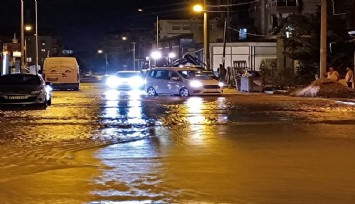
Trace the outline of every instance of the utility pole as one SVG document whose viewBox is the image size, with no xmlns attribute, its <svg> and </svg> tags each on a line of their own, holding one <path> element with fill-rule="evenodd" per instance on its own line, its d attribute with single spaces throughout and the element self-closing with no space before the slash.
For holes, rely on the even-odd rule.
<svg viewBox="0 0 355 204">
<path fill-rule="evenodd" d="M 132 42 L 132 48 L 133 46 L 132 51 L 133 66 L 134 72 L 136 70 L 136 66 L 134 65 L 136 64 L 135 61 L 136 56 L 135 58 L 136 46 L 136 42 Z"/>
<path fill-rule="evenodd" d="M 321 38 L 320 55 L 320 67 L 319 65 L 320 71 L 320 76 L 318 77 L 322 78 L 324 77 L 326 73 L 327 61 L 327 0 L 321 0 L 321 33 L 320 40 Z"/>
<path fill-rule="evenodd" d="M 38 51 L 38 4 L 37 0 L 35 0 L 35 53 L 36 51 L 35 55 L 36 59 L 35 61 L 36 65 L 36 74 L 38 74 L 38 69 L 39 65 L 38 64 L 39 60 Z"/>
<path fill-rule="evenodd" d="M 159 47 L 159 17 L 157 14 L 156 19 L 156 48 L 158 51 Z"/>
<path fill-rule="evenodd" d="M 21 45 L 21 61 L 20 72 L 22 73 L 24 68 L 25 68 L 24 60 L 25 58 L 24 51 L 25 53 L 24 42 L 25 44 L 24 35 L 24 2 L 25 1 L 21 0 L 21 30 L 20 28 L 21 32 L 21 41 L 20 39 Z"/>
<path fill-rule="evenodd" d="M 206 64 L 206 68 L 207 70 L 211 70 L 210 65 L 210 59 L 209 54 L 210 56 L 209 49 L 209 24 L 207 8 L 207 0 L 204 0 L 204 9 L 205 7 L 204 16 L 204 27 L 203 25 L 204 31 L 204 63 Z"/>
</svg>

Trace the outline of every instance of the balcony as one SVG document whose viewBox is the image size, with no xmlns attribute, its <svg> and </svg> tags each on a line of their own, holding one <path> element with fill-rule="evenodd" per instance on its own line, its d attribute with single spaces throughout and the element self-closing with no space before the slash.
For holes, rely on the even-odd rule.
<svg viewBox="0 0 355 204">
<path fill-rule="evenodd" d="M 297 0 L 269 0 L 269 4 L 268 2 L 270 12 L 274 14 L 281 13 L 294 13 L 298 11 L 299 7 L 299 1 Z"/>
</svg>

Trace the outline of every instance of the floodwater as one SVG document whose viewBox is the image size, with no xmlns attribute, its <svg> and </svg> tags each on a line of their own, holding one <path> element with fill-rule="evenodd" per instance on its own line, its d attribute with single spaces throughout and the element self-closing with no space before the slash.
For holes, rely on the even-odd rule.
<svg viewBox="0 0 355 204">
<path fill-rule="evenodd" d="M 97 84 L 84 84 L 80 92 L 55 92 L 52 106 L 46 110 L 24 107 L 7 109 L 0 112 L 0 158 L 0 203 L 40 204 L 45 203 L 57 204 L 70 203 L 110 204 L 115 203 L 354 203 L 355 196 L 355 107 L 323 99 L 306 99 L 254 94 L 227 95 L 219 97 L 150 97 L 142 96 L 137 93 L 124 93 L 105 89 Z"/>
</svg>

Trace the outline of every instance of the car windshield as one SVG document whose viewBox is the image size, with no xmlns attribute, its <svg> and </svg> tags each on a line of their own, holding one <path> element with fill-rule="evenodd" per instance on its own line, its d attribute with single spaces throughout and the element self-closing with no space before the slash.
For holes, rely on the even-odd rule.
<svg viewBox="0 0 355 204">
<path fill-rule="evenodd" d="M 120 78 L 129 78 L 136 77 L 140 77 L 141 75 L 138 71 L 137 73 L 133 72 L 119 72 L 115 74 L 117 75 L 116 76 Z"/>
<path fill-rule="evenodd" d="M 5 75 L 0 77 L 0 85 L 7 85 L 5 86 L 12 85 L 40 85 L 41 83 L 40 79 L 38 76 L 34 75 L 27 75 L 15 74 L 11 75 L 11 74 L 9 75 Z"/>
<path fill-rule="evenodd" d="M 200 71 L 196 70 L 180 70 L 182 71 L 178 71 L 178 72 L 182 77 L 186 79 L 190 79 L 194 78 L 204 80 L 208 80 L 212 79 L 211 77 L 204 73 Z"/>
</svg>

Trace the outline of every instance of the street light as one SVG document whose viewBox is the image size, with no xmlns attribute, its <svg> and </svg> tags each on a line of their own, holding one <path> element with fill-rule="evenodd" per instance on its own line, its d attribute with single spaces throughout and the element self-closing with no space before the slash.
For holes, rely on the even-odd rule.
<svg viewBox="0 0 355 204">
<path fill-rule="evenodd" d="M 151 54 L 151 56 L 155 61 L 155 66 L 157 66 L 157 60 L 160 59 L 161 59 L 162 55 L 162 53 L 160 51 L 156 50 L 157 51 L 153 51 Z"/>
<path fill-rule="evenodd" d="M 170 52 L 168 55 L 168 61 L 170 64 L 172 60 L 176 58 L 176 54 L 174 52 Z"/>
<path fill-rule="evenodd" d="M 206 0 L 203 0 L 204 5 L 198 4 L 194 5 L 193 7 L 193 11 L 201 13 L 202 11 L 204 14 L 203 26 L 204 40 L 204 62 L 206 65 L 206 69 L 209 70 L 210 70 L 209 50 L 209 39 L 208 20 L 208 16 L 206 8 Z"/>
<path fill-rule="evenodd" d="M 193 6 L 193 11 L 198 12 L 203 12 L 204 8 L 202 5 L 198 4 L 197 4 Z"/>
<path fill-rule="evenodd" d="M 107 57 L 107 53 L 103 53 L 105 52 L 101 49 L 100 49 L 96 52 L 99 54 L 105 54 L 105 75 L 107 75 L 107 66 L 108 62 Z"/>
<path fill-rule="evenodd" d="M 28 31 L 32 31 L 32 26 L 30 25 L 26 25 L 25 27 L 25 31 L 30 32 Z"/>
</svg>

